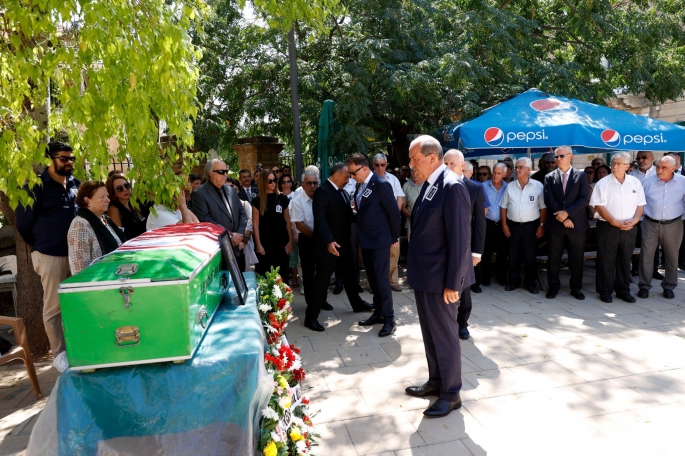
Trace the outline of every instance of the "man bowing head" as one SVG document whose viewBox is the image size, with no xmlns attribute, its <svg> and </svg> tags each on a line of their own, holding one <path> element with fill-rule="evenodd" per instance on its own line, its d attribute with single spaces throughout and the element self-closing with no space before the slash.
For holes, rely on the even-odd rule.
<svg viewBox="0 0 685 456">
<path fill-rule="evenodd" d="M 424 415 L 432 417 L 444 416 L 461 406 L 460 391 L 462 386 L 461 373 L 461 352 L 459 342 L 457 316 L 460 294 L 475 281 L 470 249 L 471 227 L 471 210 L 469 194 L 464 184 L 443 164 L 442 147 L 436 139 L 423 134 L 412 142 L 409 149 L 410 166 L 420 179 L 425 181 L 412 211 L 411 224 L 412 241 L 409 245 L 407 272 L 408 284 L 414 289 L 429 371 L 429 380 L 421 386 L 406 388 L 406 393 L 416 397 L 438 396 L 438 400 L 424 411 Z"/>
</svg>

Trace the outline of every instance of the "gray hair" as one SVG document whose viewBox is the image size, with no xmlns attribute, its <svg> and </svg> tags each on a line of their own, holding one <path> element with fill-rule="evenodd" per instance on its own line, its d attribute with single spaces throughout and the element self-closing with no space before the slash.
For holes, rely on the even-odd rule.
<svg viewBox="0 0 685 456">
<path fill-rule="evenodd" d="M 466 161 L 465 164 L 466 169 L 469 171 L 473 171 L 473 164 L 470 162 Z"/>
<path fill-rule="evenodd" d="M 624 159 L 629 165 L 631 162 L 631 156 L 629 153 L 625 152 L 618 152 L 611 157 L 611 162 L 613 162 L 617 159 Z"/>
<path fill-rule="evenodd" d="M 221 163 L 226 164 L 223 160 L 215 158 L 208 160 L 204 171 L 205 176 L 208 180 L 212 173 L 214 163 Z"/>
<path fill-rule="evenodd" d="M 432 154 L 436 156 L 439 160 L 443 160 L 443 154 L 442 147 L 439 141 L 433 137 L 428 135 L 421 135 L 412 141 L 409 147 L 410 150 L 417 145 L 420 146 L 420 152 L 426 157 Z"/>
<path fill-rule="evenodd" d="M 559 146 L 559 147 L 555 149 L 555 153 L 561 152 L 565 152 L 569 154 L 572 154 L 573 152 L 572 148 L 569 146 L 565 146 L 565 145 L 563 146 Z"/>
<path fill-rule="evenodd" d="M 446 158 L 448 154 L 449 155 L 456 155 L 459 160 L 464 161 L 464 156 L 462 152 L 456 149 L 451 149 L 446 152 L 445 152 L 443 157 Z"/>
<path fill-rule="evenodd" d="M 522 157 L 518 159 L 517 159 L 515 163 L 517 164 L 520 162 L 524 162 L 525 165 L 524 166 L 530 169 L 532 169 L 532 162 L 530 158 L 526 157 Z"/>
<path fill-rule="evenodd" d="M 381 160 L 387 163 L 387 159 L 386 155 L 382 153 L 377 153 L 379 154 L 374 155 L 372 161 L 374 162 L 378 160 L 381 161 Z"/>
<path fill-rule="evenodd" d="M 342 172 L 343 168 L 347 168 L 347 164 L 343 162 L 338 162 L 336 163 L 330 167 L 329 172 L 329 177 L 331 177 L 338 173 Z"/>
<path fill-rule="evenodd" d="M 304 172 L 310 172 L 310 171 L 315 173 L 318 175 L 320 175 L 320 171 L 318 167 L 314 165 L 308 165 L 304 170 Z"/>
<path fill-rule="evenodd" d="M 668 155 L 660 158 L 657 162 L 658 163 L 664 161 L 665 161 L 671 166 L 675 167 L 677 163 L 674 157 Z"/>
<path fill-rule="evenodd" d="M 306 177 L 311 176 L 315 176 L 317 181 L 319 180 L 319 173 L 317 168 L 317 171 L 310 170 L 306 170 L 302 175 L 302 182 L 304 182 Z"/>
<path fill-rule="evenodd" d="M 496 169 L 500 168 L 504 168 L 504 172 L 505 170 L 505 173 L 508 168 L 505 163 L 501 162 L 497 162 L 493 167 L 493 173 Z"/>
</svg>

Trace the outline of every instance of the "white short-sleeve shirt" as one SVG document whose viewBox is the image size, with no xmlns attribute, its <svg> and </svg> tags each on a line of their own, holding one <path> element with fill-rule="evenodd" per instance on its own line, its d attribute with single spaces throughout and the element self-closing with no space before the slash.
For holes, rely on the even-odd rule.
<svg viewBox="0 0 685 456">
<path fill-rule="evenodd" d="M 162 205 L 155 205 L 156 215 L 151 212 L 147 219 L 146 226 L 147 230 L 177 224 L 182 221 L 182 215 L 180 210 L 171 211 L 170 209 Z"/>
<path fill-rule="evenodd" d="M 500 207 L 507 209 L 507 219 L 516 222 L 522 223 L 534 221 L 540 218 L 540 210 L 546 208 L 544 201 L 544 187 L 540 182 L 529 178 L 528 183 L 522 189 L 518 178 L 508 184 L 500 202 Z"/>
<path fill-rule="evenodd" d="M 613 218 L 622 222 L 632 219 L 635 215 L 638 206 L 646 206 L 646 201 L 642 183 L 636 178 L 627 174 L 622 185 L 612 173 L 611 175 L 603 178 L 597 182 L 591 196 L 590 205 L 595 206 L 603 206 Z M 598 215 L 598 220 L 607 221 Z"/>
<path fill-rule="evenodd" d="M 292 223 L 301 222 L 305 224 L 312 232 L 314 228 L 313 205 L 313 200 L 307 195 L 305 191 L 303 191 L 294 197 L 290 206 L 290 217 Z"/>
<path fill-rule="evenodd" d="M 403 191 L 400 183 L 398 178 L 392 174 L 386 172 L 382 178 L 389 182 L 392 186 L 394 195 L 396 199 L 399 197 L 405 197 L 405 193 Z"/>
</svg>

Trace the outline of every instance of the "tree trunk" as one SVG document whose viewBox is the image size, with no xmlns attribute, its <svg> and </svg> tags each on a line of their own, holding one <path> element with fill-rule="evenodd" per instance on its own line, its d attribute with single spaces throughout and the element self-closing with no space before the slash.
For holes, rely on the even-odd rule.
<svg viewBox="0 0 685 456">
<path fill-rule="evenodd" d="M 23 319 L 27 333 L 31 351 L 34 356 L 44 355 L 49 349 L 49 341 L 43 325 L 43 290 L 39 275 L 35 273 L 31 258 L 31 248 L 21 237 L 16 227 L 16 214 L 10 207 L 9 202 L 5 194 L 0 192 L 0 210 L 5 216 L 15 231 L 17 263 L 17 316 Z"/>
<path fill-rule="evenodd" d="M 409 127 L 405 125 L 401 125 L 399 126 L 391 127 L 393 138 L 390 146 L 388 152 L 390 155 L 394 155 L 398 160 L 401 165 L 409 165 L 409 145 L 410 143 L 407 138 L 407 134 L 411 131 Z"/>
</svg>

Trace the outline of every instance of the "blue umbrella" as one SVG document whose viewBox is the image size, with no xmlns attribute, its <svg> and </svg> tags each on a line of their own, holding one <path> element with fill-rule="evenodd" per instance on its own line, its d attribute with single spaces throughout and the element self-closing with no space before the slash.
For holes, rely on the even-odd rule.
<svg viewBox="0 0 685 456">
<path fill-rule="evenodd" d="M 622 150 L 685 151 L 685 127 L 573 99 L 552 95 L 533 88 L 485 111 L 482 115 L 468 122 L 449 125 L 442 130 L 442 143 L 444 148 L 457 148 L 465 152 L 465 156 L 512 155 L 524 153 L 540 154 L 562 145 L 571 145 L 577 153 L 603 153 Z"/>
</svg>

